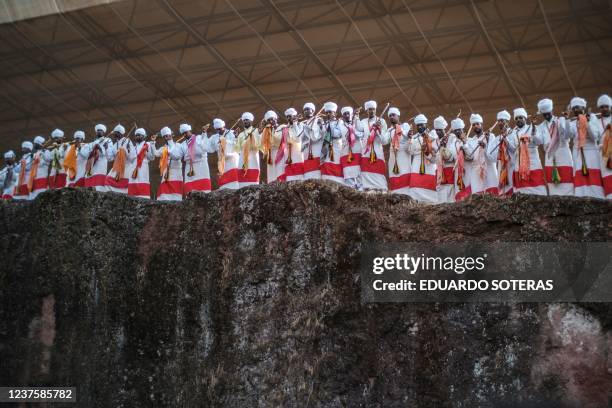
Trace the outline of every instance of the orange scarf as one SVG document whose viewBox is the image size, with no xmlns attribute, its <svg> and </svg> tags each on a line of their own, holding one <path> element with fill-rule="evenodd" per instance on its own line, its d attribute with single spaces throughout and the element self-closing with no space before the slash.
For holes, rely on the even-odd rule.
<svg viewBox="0 0 612 408">
<path fill-rule="evenodd" d="M 76 178 L 77 168 L 77 160 L 76 145 L 74 144 L 69 147 L 69 148 L 64 159 L 63 166 L 64 170 L 68 175 L 70 180 L 74 180 Z"/>
<path fill-rule="evenodd" d="M 499 148 L 498 159 L 500 163 L 500 167 L 499 186 L 500 190 L 503 190 L 509 183 L 509 159 L 507 151 L 507 145 L 505 139 L 500 142 Z"/>
<path fill-rule="evenodd" d="M 247 174 L 249 165 L 249 151 L 256 151 L 256 147 L 252 136 L 254 130 L 252 127 L 251 130 L 248 134 L 246 128 L 244 131 L 245 135 L 245 139 L 243 143 L 242 150 L 243 163 L 242 167 L 245 175 Z"/>
<path fill-rule="evenodd" d="M 225 171 L 225 158 L 226 142 L 226 138 L 222 136 L 221 136 L 219 140 L 219 144 L 218 163 L 218 169 L 219 175 L 222 175 Z"/>
<path fill-rule="evenodd" d="M 267 157 L 267 162 L 268 164 L 272 164 L 271 154 L 272 136 L 272 130 L 270 125 L 266 125 L 263 131 L 262 138 L 262 151 L 265 157 Z"/>
<path fill-rule="evenodd" d="M 520 142 L 519 151 L 519 176 L 521 180 L 529 180 L 530 172 L 530 167 L 529 144 L 529 135 L 524 134 L 519 137 Z"/>
<path fill-rule="evenodd" d="M 125 148 L 119 148 L 113 164 L 112 169 L 115 173 L 115 180 L 118 181 L 124 178 L 124 174 L 127 156 Z"/>
<path fill-rule="evenodd" d="M 166 175 L 166 171 L 168 170 L 169 160 L 168 148 L 167 146 L 163 146 L 160 158 L 159 166 L 160 172 L 160 176 L 163 177 Z"/>
<path fill-rule="evenodd" d="M 464 190 L 465 186 L 463 179 L 464 174 L 465 158 L 464 152 L 462 148 L 458 148 L 460 149 L 457 149 L 457 158 L 455 168 L 456 168 L 457 176 L 457 186 L 459 190 L 460 191 Z"/>
<path fill-rule="evenodd" d="M 604 130 L 602 145 L 602 158 L 606 165 L 607 169 L 612 170 L 612 124 L 609 124 Z"/>
<path fill-rule="evenodd" d="M 18 180 L 18 187 L 19 187 L 25 184 L 26 180 L 25 181 L 26 165 L 26 159 L 24 158 L 22 158 L 20 162 L 20 170 Z"/>
<path fill-rule="evenodd" d="M 33 185 L 36 176 L 40 161 L 40 153 L 36 153 L 35 155 L 34 153 L 34 158 L 30 172 L 28 183 L 28 191 L 32 193 Z"/>
<path fill-rule="evenodd" d="M 588 120 L 586 116 L 587 115 L 579 114 L 577 118 L 577 125 L 576 123 L 578 137 L 577 144 L 578 148 L 583 148 L 586 143 L 587 132 Z"/>
</svg>

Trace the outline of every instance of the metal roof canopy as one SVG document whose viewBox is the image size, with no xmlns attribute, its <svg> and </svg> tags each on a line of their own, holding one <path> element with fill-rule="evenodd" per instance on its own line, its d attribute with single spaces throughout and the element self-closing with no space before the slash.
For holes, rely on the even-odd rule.
<svg viewBox="0 0 612 408">
<path fill-rule="evenodd" d="M 70 1 L 50 0 L 39 3 L 63 12 L 0 25 L 0 120 L 3 124 L 0 147 L 17 148 L 20 142 L 59 127 L 68 132 L 83 128 L 91 137 L 94 123 L 136 123 L 152 131 L 187 120 L 198 127 L 219 115 L 231 123 L 246 110 L 261 118 L 265 109 L 274 108 L 281 112 L 291 105 L 299 110 L 307 100 L 319 105 L 330 99 L 342 106 L 375 98 L 382 107 L 387 101 L 400 108 L 404 119 L 414 116 L 417 109 L 431 118 L 441 114 L 451 119 L 461 109 L 465 119 L 469 113 L 468 105 L 485 117 L 485 124 L 493 123 L 497 111 L 521 106 L 521 98 L 533 113 L 538 99 L 551 96 L 560 112 L 573 95 L 572 87 L 593 105 L 599 94 L 612 91 L 612 30 L 609 25 L 611 3 L 607 0 L 511 0 L 346 0 L 330 1 L 216 0 L 208 1 L 166 0 L 86 1 L 82 5 L 104 4 L 75 10 Z M 18 10 L 17 3 L 31 8 L 33 1 L 16 3 L 11 1 L 11 15 L 23 18 L 49 13 Z"/>
</svg>

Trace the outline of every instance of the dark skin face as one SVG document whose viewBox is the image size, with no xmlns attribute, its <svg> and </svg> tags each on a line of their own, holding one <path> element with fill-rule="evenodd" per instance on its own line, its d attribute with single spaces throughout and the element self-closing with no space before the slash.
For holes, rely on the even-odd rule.
<svg viewBox="0 0 612 408">
<path fill-rule="evenodd" d="M 435 131 L 438 137 L 440 138 L 444 137 L 445 133 L 443 129 L 435 129 Z"/>
<path fill-rule="evenodd" d="M 474 123 L 472 126 L 473 131 L 478 135 L 480 135 L 481 134 L 483 130 L 482 127 L 482 123 Z"/>
<path fill-rule="evenodd" d="M 44 145 L 40 144 L 34 143 L 34 151 L 42 150 L 43 146 Z"/>
<path fill-rule="evenodd" d="M 497 124 L 498 126 L 498 128 L 501 132 L 507 125 L 508 121 L 503 119 L 499 119 Z"/>
<path fill-rule="evenodd" d="M 549 113 L 544 113 L 542 114 L 543 118 L 547 121 L 551 121 L 552 119 L 552 112 L 547 112 Z"/>
<path fill-rule="evenodd" d="M 173 134 L 171 133 L 168 135 L 164 136 L 164 139 L 166 142 L 167 143 L 173 139 Z"/>
<path fill-rule="evenodd" d="M 521 116 L 518 116 L 515 120 L 517 126 L 520 128 L 524 127 L 526 123 L 526 118 Z"/>
<path fill-rule="evenodd" d="M 272 126 L 272 127 L 276 127 L 277 123 L 277 122 L 276 118 L 272 117 L 270 118 L 265 122 L 268 124 Z"/>
<path fill-rule="evenodd" d="M 462 139 L 463 131 L 463 129 L 456 129 L 454 130 L 453 131 L 453 132 L 457 138 Z"/>
<path fill-rule="evenodd" d="M 603 105 L 599 107 L 602 118 L 603 117 L 609 117 L 611 113 L 610 108 L 611 107 L 607 105 Z"/>
<path fill-rule="evenodd" d="M 395 125 L 399 123 L 399 116 L 395 114 L 391 114 L 389 115 L 389 119 L 391 123 L 391 124 Z"/>
<path fill-rule="evenodd" d="M 304 109 L 303 110 L 303 114 L 304 118 L 308 119 L 312 117 L 314 115 L 314 111 L 310 108 L 308 107 Z"/>
<path fill-rule="evenodd" d="M 343 118 L 346 123 L 350 123 L 352 118 L 352 116 L 351 112 L 347 111 L 345 111 L 342 115 Z"/>
<path fill-rule="evenodd" d="M 368 108 L 367 111 L 368 118 L 370 118 L 371 119 L 375 117 L 376 113 L 376 109 L 374 108 Z"/>
<path fill-rule="evenodd" d="M 145 136 L 140 133 L 139 133 L 135 135 L 135 138 L 136 142 L 142 142 L 145 138 Z"/>
<path fill-rule="evenodd" d="M 416 127 L 419 134 L 423 134 L 426 130 L 426 124 L 417 124 Z"/>
<path fill-rule="evenodd" d="M 287 121 L 290 125 L 293 124 L 296 118 L 296 116 L 294 115 L 286 115 L 286 119 Z"/>
<path fill-rule="evenodd" d="M 244 119 L 243 122 L 245 128 L 250 128 L 252 125 L 252 121 L 248 119 Z"/>
<path fill-rule="evenodd" d="M 192 133 L 191 131 L 187 131 L 180 135 L 183 137 L 187 140 L 188 140 L 192 137 Z"/>
<path fill-rule="evenodd" d="M 335 117 L 336 113 L 332 111 L 327 111 L 325 112 L 326 118 L 329 122 L 330 121 L 334 119 L 335 119 Z"/>
<path fill-rule="evenodd" d="M 21 151 L 22 155 L 24 155 L 30 153 L 31 153 L 32 150 L 28 148 L 22 148 Z"/>
<path fill-rule="evenodd" d="M 14 157 L 10 157 L 5 159 L 5 163 L 8 165 L 13 165 L 15 163 L 15 159 Z"/>
<path fill-rule="evenodd" d="M 97 131 L 96 132 L 96 138 L 99 138 L 104 137 L 104 132 L 100 130 L 99 130 Z"/>
<path fill-rule="evenodd" d="M 574 116 L 578 116 L 580 114 L 584 114 L 585 112 L 585 108 L 576 106 L 572 108 L 572 113 L 573 111 Z"/>
</svg>

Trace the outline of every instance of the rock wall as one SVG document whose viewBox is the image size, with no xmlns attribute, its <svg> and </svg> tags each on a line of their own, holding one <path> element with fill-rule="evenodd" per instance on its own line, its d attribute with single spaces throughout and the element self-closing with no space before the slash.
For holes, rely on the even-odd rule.
<svg viewBox="0 0 612 408">
<path fill-rule="evenodd" d="M 606 407 L 612 386 L 612 317 L 610 305 L 529 304 L 360 304 L 359 250 L 365 242 L 490 240 L 509 241 L 609 241 L 612 203 L 598 200 L 524 197 L 502 200 L 478 197 L 467 203 L 427 207 L 398 196 L 360 193 L 321 182 L 306 182 L 192 196 L 183 203 L 161 203 L 84 190 L 65 190 L 46 193 L 31 203 L 4 203 L 0 205 L 0 384 L 76 386 L 80 407 L 218 406 L 231 407 L 378 407 L 569 406 Z"/>
</svg>

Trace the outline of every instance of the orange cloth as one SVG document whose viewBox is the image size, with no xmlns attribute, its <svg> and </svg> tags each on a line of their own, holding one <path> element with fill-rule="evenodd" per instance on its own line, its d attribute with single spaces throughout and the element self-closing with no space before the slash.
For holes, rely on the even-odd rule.
<svg viewBox="0 0 612 408">
<path fill-rule="evenodd" d="M 168 168 L 169 162 L 168 146 L 164 146 L 163 145 L 159 163 L 160 174 L 163 178 Z"/>
<path fill-rule="evenodd" d="M 20 170 L 18 180 L 18 188 L 26 183 L 25 177 L 26 169 L 26 162 L 25 158 L 22 158 L 20 162 Z"/>
<path fill-rule="evenodd" d="M 225 137 L 220 137 L 219 142 L 218 163 L 218 169 L 219 175 L 223 174 L 225 170 L 225 157 L 226 141 Z"/>
<path fill-rule="evenodd" d="M 519 157 L 519 176 L 521 180 L 529 180 L 530 170 L 530 159 L 528 145 L 529 147 L 529 135 L 525 134 L 520 136 Z"/>
<path fill-rule="evenodd" d="M 40 153 L 36 153 L 38 154 L 34 154 L 34 158 L 30 172 L 28 183 L 28 191 L 31 192 L 33 188 L 33 183 L 36 176 L 40 161 Z"/>
<path fill-rule="evenodd" d="M 577 119 L 577 132 L 578 136 L 577 145 L 580 148 L 584 147 L 584 146 L 586 142 L 588 122 L 586 115 L 580 114 Z"/>
<path fill-rule="evenodd" d="M 272 130 L 270 125 L 266 125 L 264 129 L 263 128 L 262 139 L 262 151 L 264 155 L 264 156 L 268 157 L 268 164 L 271 164 L 271 157 L 270 159 L 272 140 Z"/>
<path fill-rule="evenodd" d="M 115 171 L 115 179 L 118 180 L 124 178 L 124 174 L 127 156 L 126 152 L 124 148 L 119 148 L 112 167 L 112 170 Z"/>
<path fill-rule="evenodd" d="M 69 147 L 69 148 L 64 159 L 63 167 L 68 176 L 70 180 L 74 180 L 76 178 L 77 168 L 77 158 L 76 145 L 74 144 Z"/>
</svg>

